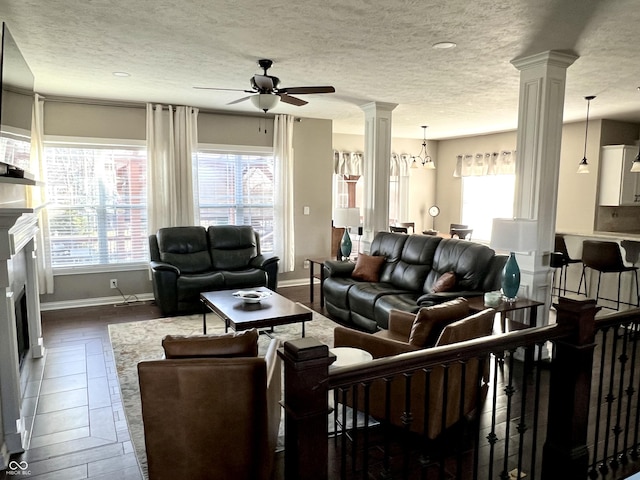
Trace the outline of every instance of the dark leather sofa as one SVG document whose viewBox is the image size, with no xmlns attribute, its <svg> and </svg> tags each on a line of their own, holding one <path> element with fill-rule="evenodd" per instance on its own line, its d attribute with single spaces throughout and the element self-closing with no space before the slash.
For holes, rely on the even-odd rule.
<svg viewBox="0 0 640 480">
<path fill-rule="evenodd" d="M 329 315 L 341 322 L 369 332 L 388 328 L 389 312 L 394 309 L 416 313 L 421 306 L 429 306 L 462 296 L 467 298 L 482 295 L 487 291 L 500 290 L 501 272 L 507 259 L 507 255 L 496 255 L 493 249 L 481 244 L 465 240 L 425 235 L 407 235 L 378 231 L 371 245 L 370 255 L 386 257 L 381 267 L 378 282 L 361 281 L 351 277 L 355 265 L 349 262 L 331 261 L 325 262 L 325 280 L 323 287 L 326 308 Z M 434 284 L 447 272 L 455 273 L 455 285 L 451 290 L 433 293 Z"/>
<path fill-rule="evenodd" d="M 205 228 L 200 226 L 191 226 L 162 228 L 155 234 L 149 236 L 150 256 L 150 263 L 155 300 L 163 315 L 168 316 L 201 310 L 199 298 L 200 292 L 228 289 L 239 289 L 265 286 L 275 291 L 277 287 L 278 256 L 261 254 L 259 236 L 251 226 L 240 226 L 224 225 Z"/>
</svg>

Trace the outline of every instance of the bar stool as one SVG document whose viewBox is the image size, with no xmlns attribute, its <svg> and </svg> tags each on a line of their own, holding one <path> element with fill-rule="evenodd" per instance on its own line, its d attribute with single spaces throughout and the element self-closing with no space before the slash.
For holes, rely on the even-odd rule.
<svg viewBox="0 0 640 480">
<path fill-rule="evenodd" d="M 579 259 L 575 259 L 571 258 L 568 252 L 564 236 L 560 234 L 555 234 L 555 243 L 554 252 L 561 253 L 563 266 L 562 264 L 560 275 L 560 286 L 558 292 L 563 288 L 563 293 L 566 294 L 567 288 L 567 274 L 568 266 L 572 264 L 579 263 L 583 260 Z M 580 285 L 578 291 L 577 293 L 580 293 Z M 562 286 L 564 281 L 564 289 Z M 586 283 L 585 288 L 586 290 Z M 554 273 L 555 276 L 555 270 Z"/>
<path fill-rule="evenodd" d="M 552 278 L 551 293 L 552 297 L 554 295 L 554 291 L 557 291 L 557 295 L 559 296 L 562 289 L 562 274 L 563 270 L 566 265 L 563 255 L 559 252 L 552 252 L 550 256 L 550 266 L 553 270 Z M 558 287 L 556 287 L 556 277 L 558 269 L 560 269 L 560 283 Z"/>
<path fill-rule="evenodd" d="M 598 281 L 596 295 L 596 303 L 600 297 L 599 296 L 600 282 L 602 273 L 618 273 L 617 310 L 619 310 L 620 300 L 620 294 L 621 274 L 624 272 L 634 272 L 636 288 L 636 306 L 640 306 L 640 296 L 638 284 L 638 277 L 637 273 L 638 267 L 624 265 L 619 245 L 615 242 L 607 241 L 584 240 L 583 244 L 583 249 L 582 258 L 583 266 L 580 284 L 581 286 L 583 278 L 585 282 L 585 295 L 587 290 L 586 268 L 590 268 L 594 270 L 598 271 Z"/>
</svg>

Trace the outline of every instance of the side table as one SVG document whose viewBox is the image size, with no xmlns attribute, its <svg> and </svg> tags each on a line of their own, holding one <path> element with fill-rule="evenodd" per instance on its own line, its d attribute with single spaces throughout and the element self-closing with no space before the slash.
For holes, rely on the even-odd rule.
<svg viewBox="0 0 640 480">
<path fill-rule="evenodd" d="M 499 315 L 501 333 L 506 333 L 513 330 L 518 330 L 535 327 L 537 326 L 537 313 L 538 307 L 545 304 L 542 302 L 520 297 L 513 302 L 509 302 L 502 300 L 498 306 L 493 307 Z M 528 309 L 530 310 L 529 325 L 506 318 L 506 313 Z M 468 304 L 471 311 L 478 312 L 488 308 L 484 303 L 484 297 L 473 297 L 468 300 Z M 534 348 L 526 348 L 525 357 L 525 362 L 530 364 L 534 359 Z"/>
<path fill-rule="evenodd" d="M 509 330 L 518 330 L 537 326 L 537 307 L 544 305 L 543 302 L 528 299 L 520 297 L 513 302 L 509 302 L 501 300 L 500 304 L 494 308 L 500 317 L 501 333 L 505 333 Z M 507 322 L 506 313 L 525 309 L 530 309 L 530 319 L 528 325 L 511 319 Z M 484 303 L 484 297 L 473 297 L 468 299 L 468 307 L 474 312 L 478 312 L 488 308 Z"/>
<path fill-rule="evenodd" d="M 315 258 L 305 258 L 309 262 L 310 298 L 310 302 L 313 303 L 314 301 L 314 279 L 318 278 L 320 281 L 320 306 L 324 308 L 324 300 L 323 285 L 325 277 L 324 268 L 324 262 L 331 259 L 325 257 L 317 257 Z M 316 265 L 320 266 L 320 272 L 315 274 L 315 267 Z"/>
</svg>

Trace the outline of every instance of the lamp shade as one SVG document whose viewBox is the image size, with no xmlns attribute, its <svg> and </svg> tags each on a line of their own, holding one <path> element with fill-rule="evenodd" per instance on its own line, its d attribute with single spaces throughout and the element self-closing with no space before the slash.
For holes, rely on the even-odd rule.
<svg viewBox="0 0 640 480">
<path fill-rule="evenodd" d="M 516 219 L 494 218 L 493 221 L 490 245 L 493 249 L 511 252 L 529 252 L 535 250 L 537 243 L 537 221 L 528 219 Z"/>
<path fill-rule="evenodd" d="M 345 227 L 360 226 L 360 208 L 339 208 L 334 211 L 333 219 L 335 227 Z"/>
<path fill-rule="evenodd" d="M 250 99 L 254 106 L 266 112 L 271 109 L 272 109 L 278 104 L 280 100 L 280 96 L 275 94 L 257 94 L 250 97 Z"/>
</svg>

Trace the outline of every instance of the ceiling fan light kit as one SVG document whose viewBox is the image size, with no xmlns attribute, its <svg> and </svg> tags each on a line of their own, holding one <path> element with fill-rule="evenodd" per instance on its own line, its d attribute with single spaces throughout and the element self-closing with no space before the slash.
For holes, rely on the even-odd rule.
<svg viewBox="0 0 640 480">
<path fill-rule="evenodd" d="M 260 93 L 250 97 L 251 103 L 257 108 L 266 112 L 274 108 L 280 101 L 280 96 L 273 94 L 268 94 Z"/>
<path fill-rule="evenodd" d="M 267 73 L 268 69 L 273 65 L 273 61 L 269 59 L 259 59 L 258 64 L 263 70 L 263 74 L 256 74 L 250 80 L 251 90 L 208 87 L 195 87 L 193 88 L 214 90 L 239 91 L 254 94 L 231 102 L 228 104 L 234 104 L 250 99 L 253 105 L 266 113 L 277 106 L 280 101 L 295 106 L 303 106 L 309 102 L 290 95 L 325 93 L 334 93 L 336 88 L 329 86 L 279 87 L 280 79 Z"/>
</svg>

